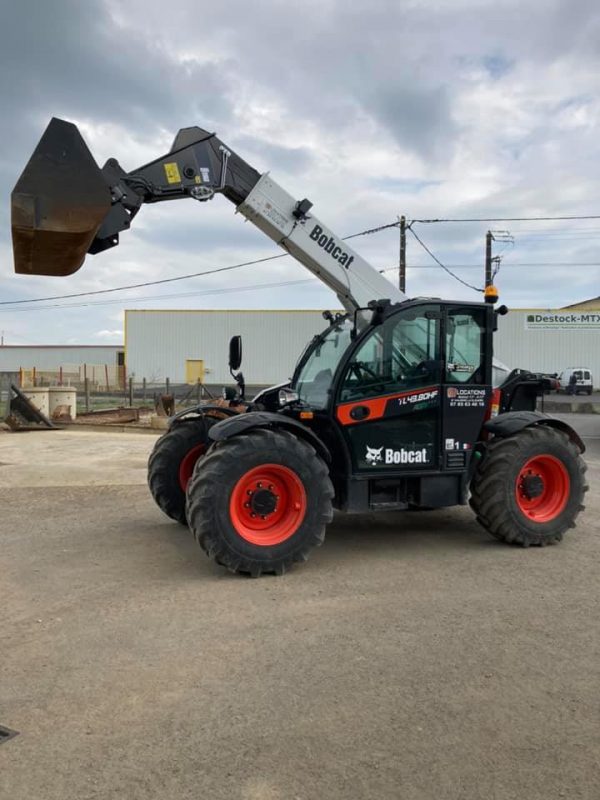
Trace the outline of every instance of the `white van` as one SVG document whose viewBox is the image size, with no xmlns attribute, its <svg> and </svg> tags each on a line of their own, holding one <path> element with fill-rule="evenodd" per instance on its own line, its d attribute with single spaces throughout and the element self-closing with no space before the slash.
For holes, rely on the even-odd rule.
<svg viewBox="0 0 600 800">
<path fill-rule="evenodd" d="M 569 393 L 570 389 L 571 376 L 574 375 L 576 379 L 573 393 L 577 394 L 581 392 L 591 395 L 593 390 L 593 384 L 592 373 L 588 368 L 578 367 L 571 367 L 564 370 L 559 374 L 558 379 L 560 383 L 560 390 Z"/>
</svg>

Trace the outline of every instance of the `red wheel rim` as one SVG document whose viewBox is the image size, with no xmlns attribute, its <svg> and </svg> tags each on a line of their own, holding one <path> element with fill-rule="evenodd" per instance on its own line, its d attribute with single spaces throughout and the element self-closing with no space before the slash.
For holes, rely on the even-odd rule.
<svg viewBox="0 0 600 800">
<path fill-rule="evenodd" d="M 539 523 L 545 523 L 551 521 L 560 515 L 567 505 L 570 489 L 570 480 L 568 472 L 564 464 L 557 457 L 550 455 L 538 455 L 528 460 L 522 467 L 516 480 L 515 491 L 517 504 L 522 513 L 531 521 Z"/>
<path fill-rule="evenodd" d="M 189 450 L 180 462 L 179 471 L 179 481 L 180 487 L 183 492 L 186 492 L 188 484 L 192 476 L 196 462 L 206 451 L 206 443 L 202 443 Z"/>
<path fill-rule="evenodd" d="M 230 502 L 230 519 L 237 533 L 248 542 L 261 546 L 270 546 L 279 544 L 287 540 L 296 532 L 305 516 L 307 504 L 306 495 L 303 483 L 295 472 L 289 468 L 278 464 L 263 464 L 246 472 L 237 482 L 232 491 Z"/>
</svg>

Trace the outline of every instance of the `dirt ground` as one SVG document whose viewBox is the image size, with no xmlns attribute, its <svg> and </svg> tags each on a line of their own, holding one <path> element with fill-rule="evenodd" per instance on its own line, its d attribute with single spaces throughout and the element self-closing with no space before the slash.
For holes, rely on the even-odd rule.
<svg viewBox="0 0 600 800">
<path fill-rule="evenodd" d="M 600 797 L 600 612 L 598 570 L 600 559 L 600 431 L 590 422 L 589 476 L 592 487 L 582 520 L 559 547 L 523 550 L 498 544 L 479 527 L 466 507 L 436 512 L 336 518 L 321 549 L 307 563 L 283 577 L 254 580 L 228 574 L 207 559 L 186 530 L 161 516 L 145 487 L 145 460 L 155 438 L 149 435 L 72 432 L 0 434 L 0 576 L 0 723 L 20 733 L 0 746 L 0 797 L 15 800 L 155 800 L 544 800 Z"/>
</svg>

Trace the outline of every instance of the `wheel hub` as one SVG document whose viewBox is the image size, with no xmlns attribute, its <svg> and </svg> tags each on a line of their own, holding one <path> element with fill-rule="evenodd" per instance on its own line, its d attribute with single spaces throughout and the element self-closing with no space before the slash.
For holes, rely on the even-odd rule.
<svg viewBox="0 0 600 800">
<path fill-rule="evenodd" d="M 278 498 L 271 489 L 272 487 L 268 488 L 257 488 L 250 496 L 250 508 L 254 513 L 263 517 L 273 513 L 277 507 Z"/>
<path fill-rule="evenodd" d="M 541 475 L 531 473 L 524 476 L 520 485 L 520 488 L 525 498 L 529 500 L 532 500 L 542 495 L 544 491 L 544 482 Z"/>
<path fill-rule="evenodd" d="M 568 503 L 571 483 L 568 471 L 564 463 L 558 458 L 551 454 L 542 453 L 528 459 L 521 467 L 515 485 L 515 494 L 517 506 L 521 512 L 530 522 L 541 523 L 548 523 L 557 518 L 564 510 Z"/>
<path fill-rule="evenodd" d="M 230 502 L 230 518 L 235 531 L 246 541 L 259 546 L 271 546 L 279 544 L 294 535 L 303 521 L 307 507 L 307 496 L 302 481 L 296 472 L 284 465 L 273 463 L 266 463 L 250 469 L 239 478 L 232 491 Z"/>
</svg>

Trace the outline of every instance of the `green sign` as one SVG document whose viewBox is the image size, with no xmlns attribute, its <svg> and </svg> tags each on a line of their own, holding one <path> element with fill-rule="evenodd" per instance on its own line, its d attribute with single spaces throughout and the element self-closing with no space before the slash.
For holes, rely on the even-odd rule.
<svg viewBox="0 0 600 800">
<path fill-rule="evenodd" d="M 526 330 L 534 330 L 538 329 L 549 330 L 570 330 L 575 329 L 590 330 L 595 329 L 600 330 L 600 311 L 592 312 L 558 312 L 538 312 L 527 314 L 524 322 Z"/>
</svg>

